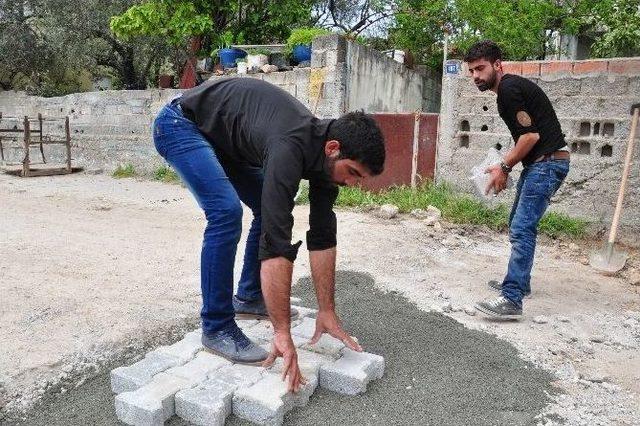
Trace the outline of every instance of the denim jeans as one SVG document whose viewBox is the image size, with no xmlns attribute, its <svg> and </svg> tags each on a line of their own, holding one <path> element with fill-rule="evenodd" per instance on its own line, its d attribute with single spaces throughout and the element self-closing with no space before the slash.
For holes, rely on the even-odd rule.
<svg viewBox="0 0 640 426">
<path fill-rule="evenodd" d="M 195 123 L 185 118 L 175 99 L 159 112 L 154 122 L 153 131 L 154 144 L 160 155 L 171 165 L 194 196 L 207 220 L 201 254 L 201 287 L 203 303 L 201 313 L 203 330 L 207 335 L 234 326 L 234 311 L 232 303 L 233 289 L 233 272 L 237 247 L 240 238 L 242 225 L 242 212 L 241 201 L 253 211 L 253 218 L 246 245 L 244 261 L 237 294 L 242 299 L 251 301 L 261 299 L 260 276 L 260 264 L 258 258 L 258 249 L 261 230 L 261 201 L 263 178 L 262 169 L 224 159 L 198 129 Z"/>
<path fill-rule="evenodd" d="M 502 295 L 522 308 L 522 298 L 531 291 L 530 286 L 531 273 L 535 252 L 538 224 L 549 204 L 551 198 L 556 192 L 564 180 L 569 170 L 569 160 L 553 160 L 537 162 L 525 167 L 518 182 L 516 195 L 509 221 L 509 236 L 512 247 L 507 272 L 502 285 Z"/>
</svg>

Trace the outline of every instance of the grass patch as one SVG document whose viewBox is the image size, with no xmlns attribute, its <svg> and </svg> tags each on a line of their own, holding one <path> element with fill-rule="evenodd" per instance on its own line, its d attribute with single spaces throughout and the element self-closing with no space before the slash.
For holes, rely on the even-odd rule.
<svg viewBox="0 0 640 426">
<path fill-rule="evenodd" d="M 128 178 L 136 176 L 137 174 L 134 167 L 132 163 L 126 163 L 128 164 L 120 165 L 116 168 L 112 174 L 112 177 L 117 178 Z"/>
<path fill-rule="evenodd" d="M 494 206 L 489 206 L 471 196 L 456 191 L 451 185 L 427 183 L 415 189 L 404 186 L 394 187 L 379 193 L 374 193 L 357 188 L 342 187 L 335 206 L 346 207 L 354 207 L 370 205 L 395 204 L 402 212 L 409 212 L 414 209 L 426 209 L 430 204 L 440 209 L 444 219 L 450 222 L 461 224 L 484 225 L 495 230 L 503 230 L 507 228 L 510 206 L 502 204 Z M 586 234 L 588 222 L 582 219 L 574 218 L 559 213 L 549 212 L 542 219 L 539 226 L 539 232 L 554 237 L 563 235 L 574 238 L 583 238 Z M 308 192 L 303 188 L 302 194 L 298 199 L 298 204 L 308 203 Z"/>
<path fill-rule="evenodd" d="M 180 183 L 180 178 L 178 174 L 170 167 L 163 165 L 154 170 L 153 175 L 154 180 L 155 180 L 167 183 Z"/>
</svg>

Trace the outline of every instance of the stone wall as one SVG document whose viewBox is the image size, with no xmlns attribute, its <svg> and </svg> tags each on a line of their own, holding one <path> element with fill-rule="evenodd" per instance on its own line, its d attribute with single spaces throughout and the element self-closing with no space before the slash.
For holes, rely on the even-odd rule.
<svg viewBox="0 0 640 426">
<path fill-rule="evenodd" d="M 281 87 L 299 100 L 317 115 L 323 117 L 336 117 L 350 110 L 363 109 L 367 112 L 413 112 L 425 105 L 432 107 L 438 100 L 437 94 L 425 91 L 425 87 L 433 87 L 438 84 L 440 78 L 430 75 L 424 77 L 383 55 L 337 35 L 318 37 L 313 43 L 311 67 L 282 72 L 236 76 L 240 78 L 259 78 Z M 155 115 L 162 106 L 179 94 L 179 90 L 150 89 L 142 91 L 109 91 L 82 93 L 52 98 L 33 97 L 14 92 L 0 92 L 0 111 L 5 117 L 0 124 L 4 128 L 15 125 L 21 128 L 20 117 L 27 115 L 35 118 L 39 112 L 49 118 L 69 116 L 72 134 L 72 150 L 74 165 L 112 170 L 119 164 L 132 163 L 137 170 L 149 172 L 162 163 L 153 146 L 151 136 L 151 126 Z M 12 147 L 6 149 L 5 156 L 11 162 L 22 161 L 21 145 L 13 142 Z M 46 147 L 49 159 L 62 160 L 64 152 L 61 146 Z M 59 121 L 46 123 L 45 133 L 63 132 Z M 33 148 L 32 159 L 38 158 L 38 150 Z M 19 117 L 11 122 L 6 117 Z"/>
<path fill-rule="evenodd" d="M 521 62 L 504 62 L 504 72 L 522 75 L 537 83 L 549 97 L 558 116 L 572 154 L 572 168 L 566 182 L 556 196 L 552 209 L 596 220 L 610 221 L 615 202 L 630 128 L 630 105 L 640 101 L 640 58 L 630 59 L 621 58 L 608 60 Z M 437 179 L 449 181 L 472 192 L 472 184 L 468 177 L 471 166 L 480 163 L 488 148 L 500 144 L 505 151 L 513 146 L 513 141 L 497 111 L 494 92 L 479 92 L 469 77 L 463 63 L 461 74 L 446 74 L 443 80 L 440 135 L 437 157 Z M 623 223 L 632 224 L 637 228 L 640 221 L 640 178 L 636 159 L 626 195 Z M 502 200 L 513 197 L 513 189 Z"/>
</svg>

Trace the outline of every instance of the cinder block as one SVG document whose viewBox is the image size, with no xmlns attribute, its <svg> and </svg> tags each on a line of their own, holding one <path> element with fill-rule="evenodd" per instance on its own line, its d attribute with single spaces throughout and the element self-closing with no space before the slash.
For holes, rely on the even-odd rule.
<svg viewBox="0 0 640 426">
<path fill-rule="evenodd" d="M 173 357 L 178 365 L 183 364 L 193 359 L 198 352 L 203 349 L 201 341 L 201 330 L 197 330 L 186 334 L 186 335 L 183 339 L 169 346 L 162 346 L 152 352 L 148 353 L 146 357 L 154 358 L 158 355 Z"/>
<path fill-rule="evenodd" d="M 110 375 L 111 379 L 111 388 L 114 393 L 118 394 L 124 392 L 130 392 L 135 390 L 150 382 L 155 375 L 177 365 L 177 360 L 173 357 L 157 354 L 156 356 L 150 357 L 146 357 L 139 361 L 129 366 L 123 367 L 119 367 L 111 371 Z"/>
<path fill-rule="evenodd" d="M 378 355 L 364 352 L 356 352 L 346 348 L 342 351 L 343 357 L 331 364 L 323 365 L 320 369 L 319 381 L 322 388 L 342 394 L 350 395 L 354 395 L 365 392 L 368 383 L 372 380 L 382 378 L 384 371 L 384 358 Z"/>
<path fill-rule="evenodd" d="M 151 382 L 140 388 L 132 392 L 125 392 L 116 396 L 115 402 L 116 414 L 119 420 L 129 425 L 142 426 L 163 425 L 165 421 L 175 414 L 175 394 L 182 389 L 190 387 L 192 384 L 187 380 L 163 373 L 158 373 Z"/>
<path fill-rule="evenodd" d="M 167 374 L 196 383 L 202 382 L 208 379 L 210 374 L 223 367 L 232 365 L 231 362 L 221 357 L 208 352 L 203 351 L 198 353 L 196 357 L 192 360 L 183 365 L 174 367 L 166 371 Z"/>
</svg>

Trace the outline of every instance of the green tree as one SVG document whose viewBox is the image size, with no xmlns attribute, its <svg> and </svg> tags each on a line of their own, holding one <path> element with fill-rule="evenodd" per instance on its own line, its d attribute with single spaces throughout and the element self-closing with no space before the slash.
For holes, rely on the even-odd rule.
<svg viewBox="0 0 640 426">
<path fill-rule="evenodd" d="M 414 55 L 417 62 L 429 65 L 439 70 L 442 59 L 444 28 L 445 24 L 453 19 L 448 0 L 399 0 L 398 8 L 395 16 L 396 24 L 390 31 L 390 37 L 394 45 L 400 48 L 410 50 Z"/>
<path fill-rule="evenodd" d="M 57 0 L 0 0 L 0 54 L 3 59 L 0 65 L 0 83 L 5 90 L 11 88 L 24 89 L 44 95 L 58 95 L 89 89 L 92 76 L 108 75 L 114 77 L 119 86 L 128 89 L 139 89 L 147 87 L 149 76 L 155 74 L 169 51 L 163 39 L 139 38 L 128 41 L 117 40 L 109 28 L 109 19 L 113 14 L 120 13 L 133 4 L 135 0 L 79 0 L 72 2 Z"/>
<path fill-rule="evenodd" d="M 182 46 L 185 50 L 190 38 L 199 37 L 203 42 L 205 52 L 226 43 L 252 43 L 256 44 L 286 39 L 292 26 L 307 24 L 310 19 L 312 0 L 249 0 L 215 1 L 193 0 L 148 0 L 131 7 L 123 13 L 111 18 L 111 28 L 118 38 L 125 40 L 141 35 L 166 37 L 174 46 Z"/>
<path fill-rule="evenodd" d="M 609 57 L 636 56 L 640 55 L 640 5 L 638 0 L 575 0 L 565 3 L 566 16 L 563 22 L 563 32 L 580 36 L 584 35 L 594 40 L 590 53 L 594 57 Z"/>
</svg>

